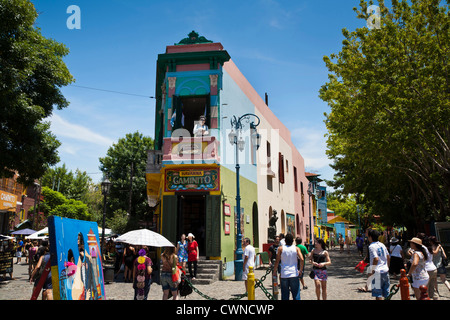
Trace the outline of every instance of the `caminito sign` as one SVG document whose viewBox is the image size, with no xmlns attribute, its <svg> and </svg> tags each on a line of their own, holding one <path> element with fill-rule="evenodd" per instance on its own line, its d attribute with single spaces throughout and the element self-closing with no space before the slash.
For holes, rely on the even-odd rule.
<svg viewBox="0 0 450 320">
<path fill-rule="evenodd" d="M 16 195 L 5 192 L 4 191 L 0 191 L 0 210 L 7 210 L 12 211 L 10 210 L 15 210 L 16 207 L 17 197 Z"/>
<path fill-rule="evenodd" d="M 166 171 L 165 178 L 165 192 L 182 191 L 218 191 L 220 186 L 219 181 L 219 170 L 212 168 L 197 168 L 193 169 L 170 169 Z"/>
</svg>

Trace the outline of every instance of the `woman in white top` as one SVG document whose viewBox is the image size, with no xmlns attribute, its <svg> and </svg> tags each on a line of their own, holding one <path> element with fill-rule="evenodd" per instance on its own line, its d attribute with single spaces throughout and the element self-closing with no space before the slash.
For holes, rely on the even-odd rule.
<svg viewBox="0 0 450 320">
<path fill-rule="evenodd" d="M 422 233 L 418 233 L 417 237 L 422 240 L 423 246 L 426 250 L 427 258 L 425 262 L 425 269 L 428 273 L 429 277 L 429 281 L 427 285 L 429 298 L 434 300 L 438 300 L 439 296 L 437 292 L 437 268 L 433 262 L 433 251 L 432 246 L 429 240 L 429 237 Z"/>
<path fill-rule="evenodd" d="M 391 239 L 390 254 L 391 258 L 389 268 L 389 273 L 394 275 L 395 279 L 400 273 L 400 270 L 404 268 L 404 262 L 403 264 L 404 255 L 402 247 L 399 244 L 399 240 L 395 237 Z"/>
<path fill-rule="evenodd" d="M 419 288 L 423 285 L 427 286 L 429 280 L 429 276 L 425 268 L 425 263 L 428 257 L 425 249 L 422 244 L 422 240 L 415 237 L 407 241 L 409 241 L 412 250 L 408 251 L 411 255 L 411 266 L 408 272 L 407 277 L 411 276 L 413 281 L 412 286 L 417 300 L 419 300 L 421 295 Z"/>
</svg>

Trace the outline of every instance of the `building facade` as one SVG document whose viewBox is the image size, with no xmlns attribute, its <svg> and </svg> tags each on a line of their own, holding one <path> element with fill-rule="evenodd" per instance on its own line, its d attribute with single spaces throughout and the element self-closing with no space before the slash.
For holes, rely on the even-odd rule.
<svg viewBox="0 0 450 320">
<path fill-rule="evenodd" d="M 232 61 L 230 56 L 220 43 L 214 43 L 192 31 L 189 36 L 175 45 L 167 46 L 164 54 L 158 54 L 156 82 L 155 150 L 149 150 L 146 175 L 149 204 L 155 211 L 158 231 L 175 244 L 182 234 L 194 233 L 202 256 L 223 261 L 223 278 L 234 275 L 237 223 L 239 218 L 243 238 L 249 237 L 256 250 L 261 252 L 268 241 L 268 230 L 275 212 L 277 218 L 275 224 L 277 233 L 291 233 L 306 240 L 308 227 L 308 197 L 307 192 L 308 180 L 305 175 L 304 160 L 292 142 L 289 131 L 273 113 Z M 242 151 L 238 152 L 240 172 L 240 216 L 236 211 L 236 147 L 229 142 L 229 135 L 232 130 L 231 120 L 246 114 L 253 114 L 257 116 L 242 121 L 244 127 L 240 130 Z M 250 129 L 250 123 L 260 121 L 256 129 L 262 139 L 255 140 L 255 131 Z M 199 127 L 204 129 L 203 135 L 199 133 Z"/>
</svg>

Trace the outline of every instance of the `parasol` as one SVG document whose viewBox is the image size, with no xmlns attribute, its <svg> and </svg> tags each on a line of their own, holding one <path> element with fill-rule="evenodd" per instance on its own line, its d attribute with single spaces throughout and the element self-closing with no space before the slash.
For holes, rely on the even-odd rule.
<svg viewBox="0 0 450 320">
<path fill-rule="evenodd" d="M 155 247 L 175 247 L 172 243 L 162 235 L 147 229 L 141 229 L 137 230 L 131 231 L 122 235 L 115 240 L 117 242 L 122 242 L 131 244 L 136 245 L 143 245 Z"/>
</svg>

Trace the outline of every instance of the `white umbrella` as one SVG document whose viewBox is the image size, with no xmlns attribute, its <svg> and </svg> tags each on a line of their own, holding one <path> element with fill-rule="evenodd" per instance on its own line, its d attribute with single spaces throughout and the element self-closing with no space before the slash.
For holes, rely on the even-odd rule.
<svg viewBox="0 0 450 320">
<path fill-rule="evenodd" d="M 32 234 L 25 238 L 28 239 L 32 239 L 36 240 L 47 239 L 48 237 L 48 227 L 45 227 L 45 228 L 36 232 Z"/>
<path fill-rule="evenodd" d="M 122 235 L 115 240 L 117 242 L 122 242 L 131 244 L 136 245 L 143 245 L 157 247 L 174 247 L 174 245 L 167 239 L 163 236 L 157 233 L 147 229 L 141 229 L 137 230 L 131 231 Z"/>
</svg>

